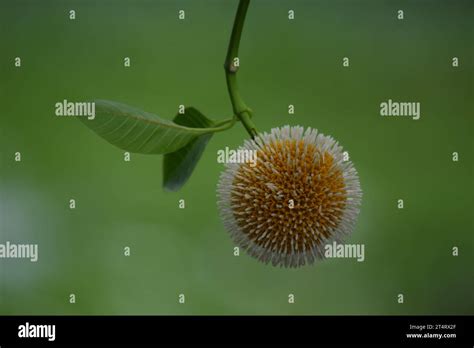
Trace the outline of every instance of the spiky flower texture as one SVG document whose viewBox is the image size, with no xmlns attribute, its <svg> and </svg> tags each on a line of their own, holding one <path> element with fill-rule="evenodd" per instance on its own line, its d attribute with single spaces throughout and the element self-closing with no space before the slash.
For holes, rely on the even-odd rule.
<svg viewBox="0 0 474 348">
<path fill-rule="evenodd" d="M 262 262 L 285 267 L 298 267 L 324 258 L 325 245 L 335 242 L 341 243 L 352 231 L 358 216 L 362 193 L 357 172 L 350 160 L 345 160 L 342 148 L 332 137 L 326 136 L 311 128 L 284 126 L 259 135 L 252 140 L 247 140 L 239 150 L 255 150 L 257 155 L 257 166 L 247 163 L 228 163 L 220 178 L 218 185 L 218 203 L 220 214 L 226 228 L 237 245 Z"/>
</svg>

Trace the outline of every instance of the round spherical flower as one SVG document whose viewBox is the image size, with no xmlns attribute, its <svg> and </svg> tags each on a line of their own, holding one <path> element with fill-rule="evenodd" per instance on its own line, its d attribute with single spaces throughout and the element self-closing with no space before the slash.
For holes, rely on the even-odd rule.
<svg viewBox="0 0 474 348">
<path fill-rule="evenodd" d="M 237 245 L 254 257 L 265 263 L 271 263 L 276 266 L 297 267 L 308 264 L 325 257 L 325 245 L 335 242 L 341 243 L 353 230 L 359 211 L 362 193 L 357 172 L 351 162 L 345 158 L 341 147 L 332 137 L 321 134 L 316 129 L 308 128 L 284 126 L 259 135 L 252 140 L 246 140 L 243 146 L 237 150 L 241 153 L 253 152 L 256 156 L 256 162 L 227 163 L 218 183 L 218 200 L 219 212 L 226 228 Z"/>
</svg>

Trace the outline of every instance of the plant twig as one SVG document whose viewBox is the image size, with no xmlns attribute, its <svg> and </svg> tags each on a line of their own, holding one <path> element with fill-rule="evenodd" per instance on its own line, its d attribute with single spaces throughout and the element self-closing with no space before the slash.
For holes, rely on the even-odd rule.
<svg viewBox="0 0 474 348">
<path fill-rule="evenodd" d="M 251 120 L 252 114 L 251 109 L 247 107 L 240 94 L 238 89 L 237 78 L 237 72 L 239 67 L 235 65 L 235 59 L 238 58 L 238 53 L 241 35 L 246 15 L 250 0 L 240 0 L 236 14 L 227 53 L 226 60 L 224 65 L 226 78 L 227 86 L 235 117 L 239 118 L 245 128 L 252 138 L 256 137 L 258 133 L 254 124 Z"/>
</svg>

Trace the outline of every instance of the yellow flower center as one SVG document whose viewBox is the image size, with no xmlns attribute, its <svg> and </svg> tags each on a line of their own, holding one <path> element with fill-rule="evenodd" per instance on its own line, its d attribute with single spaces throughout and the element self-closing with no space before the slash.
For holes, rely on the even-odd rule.
<svg viewBox="0 0 474 348">
<path fill-rule="evenodd" d="M 245 235 L 255 244 L 267 250 L 289 254 L 293 252 L 302 252 L 311 250 L 331 236 L 331 232 L 338 226 L 345 208 L 347 195 L 342 172 L 335 165 L 333 156 L 328 152 L 319 150 L 314 144 L 306 143 L 302 140 L 289 139 L 275 141 L 265 145 L 257 151 L 258 164 L 254 168 L 248 163 L 242 164 L 235 176 L 231 194 L 232 210 L 237 223 Z"/>
</svg>

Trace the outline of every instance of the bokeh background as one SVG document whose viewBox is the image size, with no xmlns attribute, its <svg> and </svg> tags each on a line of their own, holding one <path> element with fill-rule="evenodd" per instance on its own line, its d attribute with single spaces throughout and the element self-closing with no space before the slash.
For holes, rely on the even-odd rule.
<svg viewBox="0 0 474 348">
<path fill-rule="evenodd" d="M 332 259 L 299 269 L 281 269 L 259 263 L 247 255 L 234 256 L 232 242 L 217 215 L 215 187 L 223 165 L 216 163 L 217 149 L 239 146 L 248 135 L 238 123 L 230 132 L 215 134 L 189 182 L 177 193 L 162 192 L 162 157 L 149 155 L 132 155 L 132 162 L 123 162 L 123 152 L 101 139 L 74 118 L 55 117 L 53 104 L 66 98 L 71 101 L 101 99 L 116 100 L 171 119 L 180 104 L 196 107 L 211 118 L 223 119 L 232 115 L 224 78 L 223 64 L 237 1 L 202 0 L 132 1 L 26 1 L 0 0 L 0 136 L 1 156 L 0 181 L 0 243 L 39 243 L 39 261 L 0 259 L 0 314 L 474 314 L 473 159 L 473 1 L 290 0 L 282 1 L 252 0 L 241 42 L 240 88 L 247 103 L 253 110 L 259 131 L 287 124 L 314 127 L 338 140 L 349 153 L 360 175 L 364 195 L 358 224 L 348 243 L 365 243 L 365 263 L 349 259 Z M 379 117 L 379 103 L 388 100 L 421 102 L 421 120 Z M 14 57 L 22 57 L 22 68 L 14 68 Z M 123 57 L 131 57 L 131 68 L 123 68 Z M 350 57 L 350 68 L 342 68 L 342 57 Z M 177 19 L 179 9 L 187 11 L 185 21 Z M 78 201 L 75 211 L 68 208 L 71 197 Z M 178 304 L 178 293 L 186 294 L 186 304 Z M 295 104 L 295 115 L 287 115 L 288 104 Z M 178 199 L 186 199 L 186 209 L 178 209 Z M 22 162 L 13 162 L 16 151 L 22 152 Z M 403 211 L 396 208 L 400 197 L 406 203 Z M 295 10 L 295 20 L 288 21 L 288 9 Z M 123 247 L 131 246 L 131 256 L 125 258 Z M 405 20 L 397 20 L 398 9 L 404 10 Z M 459 67 L 452 68 L 452 57 L 459 57 Z M 459 246 L 459 256 L 452 257 L 452 246 Z M 288 293 L 295 294 L 295 304 L 288 304 Z M 396 303 L 399 293 L 404 294 L 405 304 Z M 459 152 L 459 162 L 452 162 L 452 152 Z M 76 10 L 76 20 L 69 20 L 70 9 Z M 76 304 L 69 304 L 70 293 L 76 294 Z"/>
</svg>

